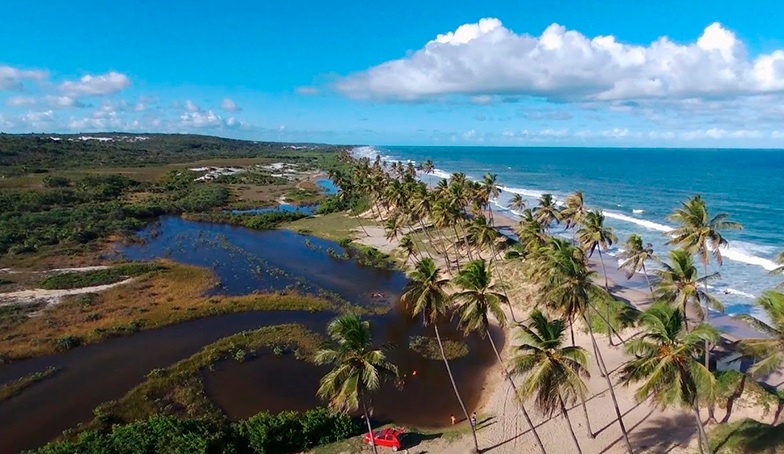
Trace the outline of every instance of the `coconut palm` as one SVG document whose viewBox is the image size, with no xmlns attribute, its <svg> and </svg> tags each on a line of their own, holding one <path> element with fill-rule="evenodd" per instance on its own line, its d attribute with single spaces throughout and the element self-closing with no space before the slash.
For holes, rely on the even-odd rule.
<svg viewBox="0 0 784 454">
<path fill-rule="evenodd" d="M 490 201 L 499 197 L 502 191 L 497 182 L 497 174 L 486 173 L 483 178 L 479 186 L 479 195 L 482 202 L 488 211 L 489 217 L 489 224 L 492 225 L 494 220 L 493 217 L 492 207 Z"/>
<path fill-rule="evenodd" d="M 625 269 L 628 280 L 636 273 L 642 271 L 645 277 L 652 295 L 654 292 L 646 268 L 645 263 L 650 260 L 656 260 L 651 242 L 643 245 L 642 237 L 636 234 L 631 234 L 625 242 L 625 248 L 618 257 L 625 261 L 620 264 L 619 269 Z"/>
<path fill-rule="evenodd" d="M 410 235 L 404 235 L 400 240 L 399 246 L 406 252 L 406 263 L 413 255 L 416 259 L 417 257 L 416 245 Z"/>
<path fill-rule="evenodd" d="M 526 204 L 521 194 L 514 194 L 507 205 L 509 209 L 520 213 L 526 208 Z"/>
<path fill-rule="evenodd" d="M 586 216 L 588 212 L 584 202 L 584 195 L 580 190 L 568 195 L 564 202 L 565 206 L 560 212 L 561 221 L 565 222 L 565 228 L 569 229 L 580 224 Z"/>
<path fill-rule="evenodd" d="M 688 251 L 680 249 L 669 252 L 670 263 L 662 263 L 662 269 L 655 271 L 659 279 L 655 293 L 658 298 L 681 307 L 685 314 L 687 310 L 687 304 L 691 306 L 701 319 L 705 320 L 703 306 L 711 306 L 716 309 L 723 312 L 724 308 L 721 302 L 705 290 L 702 284 L 719 278 L 718 273 L 700 277 L 694 263 L 693 257 Z M 685 327 L 688 331 L 688 319 L 684 318 Z"/>
<path fill-rule="evenodd" d="M 522 213 L 517 232 L 520 244 L 526 255 L 530 255 L 546 244 L 550 238 L 547 232 L 547 227 L 537 220 L 531 209 L 525 209 Z"/>
<path fill-rule="evenodd" d="M 750 368 L 749 372 L 756 377 L 768 374 L 779 368 L 784 362 L 784 293 L 774 290 L 767 290 L 762 296 L 758 298 L 757 302 L 767 313 L 773 329 L 768 331 L 771 337 L 760 339 L 754 339 L 744 340 L 742 344 L 744 352 L 760 360 Z"/>
<path fill-rule="evenodd" d="M 699 255 L 704 269 L 704 274 L 708 276 L 708 267 L 711 253 L 720 267 L 723 262 L 721 247 L 725 247 L 729 244 L 720 232 L 727 230 L 742 230 L 742 224 L 728 220 L 729 215 L 725 213 L 720 213 L 711 218 L 706 204 L 699 194 L 684 203 L 668 217 L 680 225 L 670 233 L 672 237 L 667 243 L 679 245 L 691 253 Z M 705 365 L 709 368 L 709 358 L 710 352 L 706 345 Z M 704 312 L 706 322 L 710 319 L 707 305 Z"/>
<path fill-rule="evenodd" d="M 584 398 L 587 392 L 583 379 L 589 377 L 587 366 L 587 353 L 583 348 L 575 346 L 564 346 L 564 333 L 567 326 L 563 319 L 550 320 L 538 310 L 531 314 L 530 328 L 521 324 L 517 338 L 521 343 L 514 347 L 511 373 L 525 376 L 520 394 L 525 397 L 535 396 L 535 403 L 538 409 L 550 417 L 557 411 L 561 412 L 567 423 L 578 453 L 583 453 L 574 431 L 566 406 Z"/>
<path fill-rule="evenodd" d="M 538 205 L 532 210 L 537 220 L 544 226 L 548 228 L 554 223 L 560 223 L 560 214 L 555 202 L 555 200 L 552 194 L 541 194 Z"/>
<path fill-rule="evenodd" d="M 428 174 L 430 174 L 434 172 L 435 166 L 433 162 L 433 161 L 428 159 L 421 164 L 420 169 L 423 173 Z"/>
<path fill-rule="evenodd" d="M 482 258 L 470 262 L 462 268 L 452 282 L 459 290 L 451 296 L 456 305 L 455 312 L 459 319 L 458 325 L 466 336 L 470 333 L 478 333 L 482 338 L 486 337 L 489 341 L 498 360 L 504 369 L 504 373 L 516 396 L 520 395 L 516 386 L 506 368 L 489 330 L 490 325 L 488 315 L 492 314 L 501 326 L 505 326 L 506 318 L 501 306 L 503 302 L 511 305 L 505 294 L 498 292 L 498 288 L 492 281 L 492 270 Z M 545 453 L 544 446 L 521 399 L 520 401 L 521 410 L 543 454 Z"/>
<path fill-rule="evenodd" d="M 674 405 L 689 408 L 694 414 L 700 439 L 700 452 L 706 451 L 710 454 L 711 450 L 699 412 L 700 400 L 712 402 L 716 384 L 715 376 L 697 358 L 702 351 L 702 343 L 716 343 L 719 337 L 716 329 L 706 324 L 700 324 L 690 331 L 686 331 L 684 321 L 686 317 L 681 307 L 669 305 L 663 302 L 657 302 L 641 315 L 640 322 L 644 329 L 643 335 L 628 342 L 626 346 L 626 352 L 634 357 L 622 368 L 622 379 L 627 385 L 631 383 L 642 383 L 636 393 L 636 398 L 641 401 L 651 398 L 663 409 Z"/>
<path fill-rule="evenodd" d="M 613 403 L 619 425 L 629 452 L 633 452 L 618 404 L 614 388 L 595 337 L 592 324 L 589 318 L 589 312 L 603 319 L 608 326 L 613 326 L 594 306 L 594 300 L 611 298 L 606 291 L 594 283 L 595 272 L 588 269 L 583 249 L 573 246 L 569 241 L 558 238 L 551 238 L 547 246 L 529 263 L 527 271 L 532 280 L 537 283 L 540 289 L 540 303 L 561 314 L 569 324 L 572 338 L 572 344 L 575 345 L 573 324 L 576 319 L 582 320 L 588 329 L 595 355 L 596 362 L 601 374 L 605 378 Z M 589 436 L 594 437 L 589 422 L 588 426 Z M 588 422 L 587 411 L 583 401 L 583 408 Z M 622 342 L 619 335 L 615 333 Z"/>
<path fill-rule="evenodd" d="M 344 315 L 330 322 L 327 328 L 327 333 L 331 342 L 323 346 L 315 355 L 314 360 L 318 365 L 332 365 L 333 369 L 321 379 L 317 394 L 321 398 L 328 401 L 331 408 L 337 411 L 349 413 L 361 407 L 364 415 L 373 450 L 377 454 L 377 450 L 373 438 L 368 408 L 370 404 L 371 393 L 377 390 L 383 380 L 397 377 L 397 368 L 387 360 L 385 351 L 373 347 L 370 322 L 361 320 L 358 315 Z"/>
<path fill-rule="evenodd" d="M 448 279 L 441 279 L 441 269 L 437 267 L 431 258 L 425 258 L 417 262 L 413 271 L 408 274 L 409 281 L 401 298 L 402 302 L 411 310 L 413 318 L 422 314 L 424 326 L 433 326 L 440 353 L 458 401 L 467 421 L 469 416 L 456 384 L 448 361 L 445 355 L 438 327 L 438 323 L 448 312 L 447 296 L 445 290 L 449 283 Z M 479 451 L 475 428 L 471 425 L 475 448 Z"/>
<path fill-rule="evenodd" d="M 604 215 L 599 211 L 588 211 L 581 215 L 580 222 L 581 227 L 576 233 L 576 238 L 590 258 L 596 249 L 598 251 L 604 277 L 605 289 L 609 295 L 608 278 L 605 265 L 602 254 L 602 249 L 607 250 L 618 240 L 611 228 L 604 225 Z M 607 304 L 607 321 L 611 318 L 610 314 L 611 304 Z M 612 340 L 610 330 L 611 326 L 608 323 L 608 339 L 612 345 Z M 577 192 L 580 200 L 582 200 L 582 194 Z"/>
<path fill-rule="evenodd" d="M 484 247 L 490 249 L 491 253 L 490 261 L 492 262 L 496 256 L 495 243 L 499 235 L 498 231 L 490 226 L 488 220 L 485 216 L 480 214 L 472 218 L 468 224 L 468 236 L 470 244 L 478 246 L 479 254 L 481 257 L 481 251 Z"/>
</svg>

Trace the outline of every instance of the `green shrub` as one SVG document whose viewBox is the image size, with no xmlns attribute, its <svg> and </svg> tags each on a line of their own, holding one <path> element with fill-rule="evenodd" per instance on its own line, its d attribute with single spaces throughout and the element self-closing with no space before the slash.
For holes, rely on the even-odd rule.
<svg viewBox="0 0 784 454">
<path fill-rule="evenodd" d="M 57 349 L 63 351 L 69 350 L 78 346 L 81 345 L 82 341 L 78 336 L 65 335 L 57 339 L 56 344 Z"/>
<path fill-rule="evenodd" d="M 266 412 L 257 415 L 237 425 L 237 430 L 241 437 L 247 440 L 252 452 L 260 454 L 277 453 L 289 453 L 303 451 L 318 445 L 330 443 L 356 435 L 361 430 L 357 421 L 346 415 L 334 413 L 322 408 L 318 408 L 302 413 L 287 411 L 274 415 Z"/>
<path fill-rule="evenodd" d="M 39 282 L 39 287 L 46 289 L 70 289 L 112 284 L 128 278 L 164 269 L 162 265 L 151 263 L 129 263 L 107 269 L 84 272 L 72 272 L 57 274 L 48 277 Z"/>
</svg>

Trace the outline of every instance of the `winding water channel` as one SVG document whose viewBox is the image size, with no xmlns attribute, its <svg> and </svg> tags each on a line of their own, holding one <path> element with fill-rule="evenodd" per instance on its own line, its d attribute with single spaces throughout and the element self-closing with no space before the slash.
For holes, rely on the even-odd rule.
<svg viewBox="0 0 784 454">
<path fill-rule="evenodd" d="M 411 319 L 399 302 L 399 296 L 407 279 L 401 272 L 364 267 L 350 260 L 336 258 L 328 252 L 330 248 L 343 252 L 337 243 L 282 230 L 254 231 L 238 227 L 194 222 L 166 216 L 140 233 L 144 241 L 120 248 L 120 253 L 132 259 L 145 260 L 166 257 L 180 262 L 213 268 L 221 283 L 213 292 L 234 295 L 291 288 L 367 306 L 388 305 L 390 310 L 383 314 L 370 316 L 376 342 L 393 344 L 396 348 L 390 356 L 406 379 L 402 390 L 387 384 L 374 398 L 374 419 L 419 427 L 436 427 L 448 424 L 450 414 L 461 414 L 442 363 L 422 358 L 407 348 L 410 336 L 427 334 L 420 321 Z M 64 430 L 91 419 L 93 409 L 103 402 L 118 398 L 140 382 L 150 370 L 167 366 L 196 352 L 205 345 L 239 331 L 284 323 L 300 323 L 320 332 L 335 314 L 294 311 L 252 312 L 212 317 L 139 333 L 76 349 L 65 353 L 22 361 L 0 368 L 0 384 L 52 366 L 62 368 L 56 375 L 30 387 L 21 394 L 0 404 L 0 453 L 14 452 L 39 446 L 56 437 Z M 214 371 L 203 373 L 207 395 L 232 418 L 245 418 L 260 411 L 303 410 L 320 404 L 315 394 L 319 379 L 326 370 L 291 358 L 267 354 L 242 364 L 232 361 L 219 362 Z M 495 362 L 488 343 L 477 338 L 467 338 L 470 354 L 451 363 L 469 412 L 477 405 L 487 368 Z M 444 325 L 445 338 L 461 339 L 452 326 Z"/>
</svg>

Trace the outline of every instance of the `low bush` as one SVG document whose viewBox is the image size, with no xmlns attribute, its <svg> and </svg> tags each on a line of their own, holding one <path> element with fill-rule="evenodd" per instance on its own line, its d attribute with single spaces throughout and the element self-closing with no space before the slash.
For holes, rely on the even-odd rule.
<svg viewBox="0 0 784 454">
<path fill-rule="evenodd" d="M 39 287 L 46 289 L 70 289 L 104 285 L 115 283 L 131 277 L 139 276 L 150 272 L 164 270 L 163 265 L 152 263 L 128 263 L 111 268 L 84 272 L 72 272 L 57 274 L 48 277 L 39 282 Z"/>
</svg>

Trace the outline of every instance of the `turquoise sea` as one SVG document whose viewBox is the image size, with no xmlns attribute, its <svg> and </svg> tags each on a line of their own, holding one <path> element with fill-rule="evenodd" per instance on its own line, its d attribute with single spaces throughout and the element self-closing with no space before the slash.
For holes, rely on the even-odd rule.
<svg viewBox="0 0 784 454">
<path fill-rule="evenodd" d="M 652 243 L 657 254 L 665 258 L 667 254 L 667 231 L 674 225 L 666 218 L 679 204 L 695 194 L 701 194 L 708 204 L 711 213 L 725 212 L 745 227 L 742 231 L 724 233 L 731 245 L 722 251 L 724 266 L 711 265 L 711 271 L 718 271 L 722 277 L 711 284 L 712 292 L 724 302 L 728 314 L 748 313 L 765 318 L 754 304 L 754 299 L 766 289 L 773 287 L 784 279 L 780 276 L 770 276 L 768 272 L 776 266 L 773 260 L 776 254 L 784 250 L 784 150 L 714 149 L 528 148 L 486 147 L 438 147 L 368 146 L 355 149 L 355 155 L 374 157 L 380 154 L 383 159 L 420 162 L 431 158 L 438 169 L 430 179 L 447 177 L 453 172 L 464 172 L 471 178 L 478 179 L 488 172 L 497 174 L 504 191 L 494 208 L 515 215 L 504 208 L 513 193 L 523 194 L 531 207 L 542 193 L 553 193 L 560 202 L 572 191 L 584 191 L 587 205 L 602 210 L 619 239 L 620 248 L 630 233 L 639 233 L 645 241 Z M 609 254 L 618 254 L 618 247 L 614 247 Z"/>
</svg>

